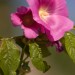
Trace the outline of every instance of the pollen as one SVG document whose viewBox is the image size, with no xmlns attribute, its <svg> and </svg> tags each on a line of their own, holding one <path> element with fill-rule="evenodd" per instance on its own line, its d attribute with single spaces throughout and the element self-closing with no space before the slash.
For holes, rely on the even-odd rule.
<svg viewBox="0 0 75 75">
<path fill-rule="evenodd" d="M 48 11 L 46 9 L 40 8 L 39 13 L 39 15 L 42 20 L 46 20 L 49 15 Z"/>
</svg>

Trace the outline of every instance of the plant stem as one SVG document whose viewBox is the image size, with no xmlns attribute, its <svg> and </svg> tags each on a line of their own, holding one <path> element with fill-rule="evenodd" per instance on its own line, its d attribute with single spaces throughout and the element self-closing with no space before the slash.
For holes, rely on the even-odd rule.
<svg viewBox="0 0 75 75">
<path fill-rule="evenodd" d="M 17 75 L 19 75 L 22 70 L 22 66 L 24 55 L 24 51 L 26 47 L 26 44 L 22 50 L 20 61 L 20 64 L 17 71 Z"/>
</svg>

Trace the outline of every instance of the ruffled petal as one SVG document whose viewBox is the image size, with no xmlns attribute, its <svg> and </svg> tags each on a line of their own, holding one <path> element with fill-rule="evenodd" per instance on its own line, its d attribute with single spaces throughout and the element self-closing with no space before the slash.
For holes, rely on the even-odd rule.
<svg viewBox="0 0 75 75">
<path fill-rule="evenodd" d="M 69 19 L 63 16 L 57 15 L 52 15 L 51 17 L 47 19 L 47 23 L 49 24 L 50 28 L 50 30 L 46 30 L 46 33 L 48 37 L 51 41 L 56 41 L 63 37 L 65 32 L 66 32 L 72 29 L 74 24 L 73 21 L 72 21 Z"/>
<path fill-rule="evenodd" d="M 54 0 L 55 2 L 55 9 L 54 13 L 60 15 L 64 16 L 68 16 L 68 10 L 66 0 Z"/>
<path fill-rule="evenodd" d="M 64 0 L 27 0 L 28 3 L 30 8 L 31 8 L 33 15 L 33 19 L 37 22 L 44 26 L 45 28 L 49 29 L 50 28 L 47 22 L 46 23 L 46 19 L 45 21 L 40 18 L 39 13 L 40 8 L 42 7 L 42 9 L 48 10 L 46 11 L 50 14 L 46 17 L 49 17 L 54 14 L 57 15 L 68 16 L 67 6 L 66 5 L 66 1 Z"/>
<path fill-rule="evenodd" d="M 36 26 L 30 27 L 26 27 L 23 25 L 20 27 L 23 29 L 25 37 L 29 38 L 27 39 L 32 39 L 37 37 L 39 35 L 39 31 L 37 27 Z"/>
<path fill-rule="evenodd" d="M 38 0 L 25 0 L 28 2 L 29 6 L 29 7 L 32 11 L 34 14 L 32 15 L 36 15 L 34 16 L 38 15 L 39 8 L 39 4 Z"/>
<path fill-rule="evenodd" d="M 17 8 L 17 11 L 19 14 L 23 14 L 27 13 L 28 9 L 28 8 L 24 6 L 19 6 L 21 7 Z"/>
<path fill-rule="evenodd" d="M 22 21 L 21 20 L 16 13 L 12 13 L 11 16 L 11 20 L 14 25 L 14 26 L 18 26 L 21 25 Z"/>
<path fill-rule="evenodd" d="M 66 0 L 27 0 L 28 3 L 30 8 L 31 8 L 31 9 L 33 13 L 34 17 L 37 17 L 35 16 L 40 14 L 38 13 L 40 8 L 44 8 L 46 10 L 51 14 L 56 14 L 66 16 L 68 16 L 68 12 L 67 7 Z"/>
</svg>

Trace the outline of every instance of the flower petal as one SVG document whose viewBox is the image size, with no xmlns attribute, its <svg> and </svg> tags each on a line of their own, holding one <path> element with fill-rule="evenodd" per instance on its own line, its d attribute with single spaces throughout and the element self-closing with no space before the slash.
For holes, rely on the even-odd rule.
<svg viewBox="0 0 75 75">
<path fill-rule="evenodd" d="M 21 7 L 17 8 L 17 12 L 20 14 L 24 14 L 27 13 L 28 10 L 29 9 L 23 6 L 19 6 Z"/>
<path fill-rule="evenodd" d="M 73 21 L 72 21 L 69 19 L 63 16 L 57 15 L 52 15 L 51 17 L 47 19 L 47 23 L 51 25 L 49 25 L 50 27 L 50 31 L 48 30 L 46 30 L 46 33 L 48 37 L 51 41 L 56 41 L 63 37 L 65 32 L 66 32 L 72 29 L 73 27 Z M 51 37 L 52 37 L 52 38 L 51 39 Z"/>
<path fill-rule="evenodd" d="M 16 26 L 22 25 L 21 24 L 22 22 L 16 13 L 12 13 L 11 16 L 11 20 L 15 27 Z"/>
<path fill-rule="evenodd" d="M 53 13 L 64 16 L 68 16 L 68 10 L 66 0 L 55 0 L 55 12 Z"/>
<path fill-rule="evenodd" d="M 30 8 L 31 8 L 32 12 L 34 13 L 35 12 L 36 12 L 35 14 L 32 15 L 37 15 L 38 14 L 38 10 L 39 10 L 39 3 L 38 0 L 27 0 L 28 3 Z M 37 14 L 36 13 L 37 13 Z"/>
<path fill-rule="evenodd" d="M 54 13 L 59 15 L 68 16 L 67 6 L 66 1 L 67 0 L 27 0 L 28 3 L 30 8 L 31 8 L 32 11 L 34 16 L 38 15 L 39 10 L 41 7 L 45 9 L 51 14 L 51 13 L 54 14 Z"/>
<path fill-rule="evenodd" d="M 28 39 L 32 39 L 37 37 L 39 34 L 38 30 L 36 26 L 30 27 L 26 27 L 22 25 L 21 27 L 24 31 L 25 38 L 26 36 Z"/>
<path fill-rule="evenodd" d="M 39 13 L 40 8 L 42 7 L 47 10 L 48 14 L 49 13 L 48 17 L 49 17 L 54 14 L 59 15 L 68 16 L 68 13 L 66 4 L 66 0 L 27 0 L 28 3 L 32 11 L 33 15 L 33 19 L 37 22 L 44 26 L 45 28 L 49 29 L 49 24 L 48 26 L 47 22 L 45 22 L 40 18 Z"/>
</svg>

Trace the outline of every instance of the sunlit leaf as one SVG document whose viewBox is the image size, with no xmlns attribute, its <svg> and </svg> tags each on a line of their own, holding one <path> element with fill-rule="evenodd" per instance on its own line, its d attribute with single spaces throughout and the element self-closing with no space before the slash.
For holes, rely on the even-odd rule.
<svg viewBox="0 0 75 75">
<path fill-rule="evenodd" d="M 65 38 L 65 47 L 67 52 L 74 62 L 75 62 L 75 35 L 71 33 L 67 32 L 69 33 L 66 33 Z"/>
<path fill-rule="evenodd" d="M 29 48 L 31 60 L 34 66 L 39 70 L 45 72 L 51 67 L 48 65 L 47 64 L 44 60 L 43 62 L 42 52 L 40 47 L 39 49 L 39 45 L 36 43 L 31 43 L 30 45 L 29 43 Z"/>
<path fill-rule="evenodd" d="M 40 49 L 41 47 L 42 55 L 43 57 L 47 57 L 51 55 L 51 54 L 46 45 L 42 44 L 39 44 Z"/>
<path fill-rule="evenodd" d="M 20 59 L 20 54 L 19 49 L 16 45 L 12 39 L 11 39 L 5 38 L 7 39 L 2 39 L 0 47 L 0 67 L 2 70 L 4 74 L 5 75 L 16 75 L 16 71 L 19 65 Z"/>
</svg>

